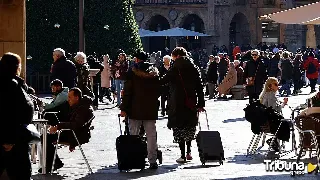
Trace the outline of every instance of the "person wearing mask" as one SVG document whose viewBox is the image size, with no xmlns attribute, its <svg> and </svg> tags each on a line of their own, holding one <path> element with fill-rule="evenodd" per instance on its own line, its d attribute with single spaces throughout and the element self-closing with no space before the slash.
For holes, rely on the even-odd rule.
<svg viewBox="0 0 320 180">
<path fill-rule="evenodd" d="M 259 55 L 259 50 L 252 50 L 251 53 L 252 59 L 247 62 L 245 67 L 244 70 L 244 77 L 246 80 L 246 84 L 243 85 L 245 85 L 248 92 L 249 98 L 249 103 L 251 103 L 259 98 L 259 94 L 261 93 L 263 86 L 263 84 L 267 78 L 267 74 L 265 66 Z"/>
<path fill-rule="evenodd" d="M 9 118 L 1 118 L 0 135 L 0 178 L 5 169 L 7 174 L 11 180 L 26 180 L 31 178 L 31 163 L 29 155 L 29 143 L 23 141 L 23 135 L 20 130 L 22 126 L 27 125 L 32 123 L 34 112 L 34 105 L 32 100 L 26 92 L 28 89 L 20 75 L 21 71 L 21 59 L 19 55 L 8 52 L 3 55 L 0 61 L 0 79 L 2 86 L 0 89 L 0 114 Z"/>
<path fill-rule="evenodd" d="M 140 52 L 135 55 L 136 59 L 136 63 L 133 68 L 128 71 L 127 78 L 124 84 L 123 98 L 120 107 L 121 112 L 120 113 L 122 117 L 129 117 L 129 127 L 131 135 L 139 135 L 140 128 L 143 124 L 146 133 L 147 141 L 148 159 L 150 164 L 150 169 L 158 169 L 157 158 L 157 140 L 156 121 L 158 118 L 158 98 L 160 94 L 159 72 L 156 67 L 152 67 L 152 65 L 147 62 L 148 56 L 146 52 Z"/>
<path fill-rule="evenodd" d="M 181 155 L 176 161 L 179 163 L 184 163 L 188 160 L 192 160 L 191 151 L 191 142 L 195 137 L 196 127 L 198 123 L 198 118 L 197 113 L 200 111 L 204 111 L 204 107 L 205 105 L 203 87 L 201 83 L 201 80 L 199 68 L 194 64 L 192 59 L 187 56 L 187 51 L 182 47 L 176 47 L 172 52 L 171 56 L 174 63 L 173 67 L 169 70 L 165 76 L 160 79 L 160 84 L 165 84 L 170 83 L 170 96 L 168 108 L 168 128 L 173 130 L 174 141 L 179 144 Z M 187 145 L 187 151 L 185 150 Z"/>
</svg>

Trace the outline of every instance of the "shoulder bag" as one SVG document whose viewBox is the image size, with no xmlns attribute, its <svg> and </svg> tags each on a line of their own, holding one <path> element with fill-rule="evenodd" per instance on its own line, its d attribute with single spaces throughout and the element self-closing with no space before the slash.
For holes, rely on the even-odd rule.
<svg viewBox="0 0 320 180">
<path fill-rule="evenodd" d="M 260 62 L 259 62 L 257 67 L 256 70 L 254 77 L 248 77 L 247 80 L 247 86 L 254 86 L 255 78 L 257 74 L 257 72 L 259 68 Z"/>
</svg>

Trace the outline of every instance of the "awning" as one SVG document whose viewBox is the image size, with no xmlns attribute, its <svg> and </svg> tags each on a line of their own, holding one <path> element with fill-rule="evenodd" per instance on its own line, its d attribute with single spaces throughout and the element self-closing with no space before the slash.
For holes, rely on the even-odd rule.
<svg viewBox="0 0 320 180">
<path fill-rule="evenodd" d="M 290 9 L 270 14 L 266 15 L 260 17 L 260 19 L 265 19 L 272 20 L 279 23 L 286 24 L 319 24 L 320 12 L 320 2 L 316 2 L 310 4 Z"/>
<path fill-rule="evenodd" d="M 145 35 L 145 37 L 176 37 L 199 36 L 199 37 L 210 36 L 210 35 L 205 34 L 189 30 L 182 28 L 176 27 L 178 28 L 174 28 L 166 30 L 156 32 Z"/>
<path fill-rule="evenodd" d="M 139 32 L 140 37 L 144 37 L 148 34 L 153 33 L 156 31 L 152 31 L 140 28 L 139 31 Z"/>
</svg>

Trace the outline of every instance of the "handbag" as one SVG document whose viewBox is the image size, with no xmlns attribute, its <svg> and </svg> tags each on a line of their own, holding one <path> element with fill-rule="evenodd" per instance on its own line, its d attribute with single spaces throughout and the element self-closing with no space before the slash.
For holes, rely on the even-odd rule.
<svg viewBox="0 0 320 180">
<path fill-rule="evenodd" d="M 259 63 L 256 70 L 254 77 L 250 77 L 246 79 L 247 83 L 247 86 L 254 86 L 255 79 L 257 72 L 259 68 L 260 63 Z"/>
<path fill-rule="evenodd" d="M 20 125 L 20 136 L 23 142 L 23 143 L 34 144 L 39 143 L 41 140 L 41 136 L 34 124 L 22 124 L 24 125 Z"/>
<path fill-rule="evenodd" d="M 185 101 L 186 108 L 187 107 L 191 110 L 196 111 L 197 107 L 196 109 L 196 102 L 190 98 L 189 97 L 185 88 L 183 79 L 182 78 L 181 74 L 179 69 L 178 68 L 180 78 L 182 83 L 182 86 L 184 90 L 186 98 Z"/>
</svg>

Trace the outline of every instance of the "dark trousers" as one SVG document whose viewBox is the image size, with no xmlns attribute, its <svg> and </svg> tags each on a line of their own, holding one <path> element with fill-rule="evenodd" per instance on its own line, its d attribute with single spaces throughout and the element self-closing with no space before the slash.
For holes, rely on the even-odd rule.
<svg viewBox="0 0 320 180">
<path fill-rule="evenodd" d="M 186 156 L 185 157 L 186 153 L 187 153 L 187 154 L 191 153 L 191 141 L 186 141 L 188 142 L 183 141 L 181 142 L 179 142 L 179 146 L 181 153 L 181 158 L 185 158 Z M 187 146 L 187 152 L 185 151 L 185 147 Z"/>
<path fill-rule="evenodd" d="M 315 79 L 309 79 L 310 83 L 311 91 L 315 91 L 315 87 L 317 83 L 317 78 Z"/>
<path fill-rule="evenodd" d="M 100 89 L 99 98 L 102 102 L 104 96 L 108 96 L 107 97 L 110 101 L 111 97 L 111 95 L 110 88 L 101 87 Z"/>
<path fill-rule="evenodd" d="M 9 152 L 4 151 L 4 150 L 1 144 L 0 147 L 0 178 L 3 173 L 5 169 L 7 172 L 8 177 L 12 180 L 30 180 L 31 176 L 31 163 L 29 155 L 29 144 L 19 145 L 16 144 Z"/>
<path fill-rule="evenodd" d="M 251 103 L 259 99 L 259 94 L 257 93 L 248 93 L 249 99 L 249 103 Z"/>
<path fill-rule="evenodd" d="M 161 96 L 161 111 L 163 112 L 167 111 L 167 107 L 165 102 L 168 101 L 169 97 L 169 93 L 163 93 Z"/>
<path fill-rule="evenodd" d="M 99 95 L 99 90 L 100 84 L 99 83 L 95 83 L 93 86 L 93 91 L 95 98 L 94 96 L 93 105 L 97 107 L 98 107 Z"/>
<path fill-rule="evenodd" d="M 293 79 L 294 88 L 294 92 L 297 93 L 297 91 L 301 89 L 302 87 L 302 80 L 300 79 Z"/>
<path fill-rule="evenodd" d="M 53 163 L 53 159 L 55 151 L 55 147 L 54 143 L 58 142 L 57 141 L 57 134 L 47 134 L 47 152 L 46 165 L 47 171 L 51 171 L 52 163 Z M 67 134 L 66 133 L 68 132 L 62 132 L 60 136 L 60 142 L 68 142 Z M 62 162 L 57 154 L 55 162 L 56 166 L 58 164 L 62 164 Z"/>
</svg>

